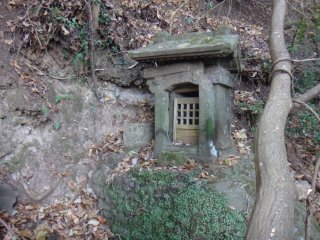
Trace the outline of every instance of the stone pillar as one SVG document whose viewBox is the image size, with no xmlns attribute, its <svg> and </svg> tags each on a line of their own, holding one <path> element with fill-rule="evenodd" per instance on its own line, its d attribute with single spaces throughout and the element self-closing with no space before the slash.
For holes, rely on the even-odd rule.
<svg viewBox="0 0 320 240">
<path fill-rule="evenodd" d="M 156 142 L 154 151 L 155 155 L 156 156 L 157 156 L 162 153 L 165 146 L 167 144 L 170 142 L 169 133 L 169 93 L 162 88 L 161 85 L 159 85 L 155 83 L 158 79 L 163 77 L 156 77 L 155 80 L 149 80 L 148 83 L 150 91 L 155 94 L 155 142 Z"/>
<path fill-rule="evenodd" d="M 230 72 L 219 66 L 212 66 L 207 66 L 206 73 L 206 77 L 213 86 L 214 98 L 213 100 L 214 104 L 214 130 L 213 141 L 215 145 L 218 150 L 224 150 L 229 149 L 233 147 L 231 136 L 231 90 L 233 86 L 233 77 Z"/>
<path fill-rule="evenodd" d="M 199 99 L 200 107 L 199 105 L 200 110 L 199 117 L 199 155 L 202 158 L 209 158 L 205 160 L 211 159 L 215 156 L 211 156 L 209 142 L 213 137 L 213 133 L 210 133 L 210 131 L 213 131 L 215 127 L 214 124 L 214 96 L 213 87 L 210 81 L 204 78 L 203 69 L 201 74 L 199 71 L 194 72 L 193 79 L 198 79 L 199 83 Z M 209 123 L 213 124 L 211 126 L 207 126 L 211 124 Z"/>
<path fill-rule="evenodd" d="M 231 130 L 231 104 L 230 100 L 231 96 L 231 91 L 228 87 L 218 84 L 216 85 L 215 86 L 215 101 L 216 105 L 215 116 L 216 114 L 215 121 L 215 128 L 216 130 L 214 136 L 215 142 L 217 149 L 222 150 L 224 150 L 232 147 Z"/>
</svg>

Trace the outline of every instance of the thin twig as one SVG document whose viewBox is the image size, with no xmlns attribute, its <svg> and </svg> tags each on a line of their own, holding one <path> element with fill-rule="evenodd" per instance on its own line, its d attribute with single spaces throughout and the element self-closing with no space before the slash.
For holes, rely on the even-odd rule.
<svg viewBox="0 0 320 240">
<path fill-rule="evenodd" d="M 13 238 L 15 235 L 11 227 L 0 217 L 0 222 L 7 230 L 12 236 Z"/>
<path fill-rule="evenodd" d="M 92 12 L 91 5 L 90 1 L 86 1 L 87 9 L 88 7 L 89 20 L 90 38 L 90 63 L 92 79 L 94 95 L 95 94 L 98 98 L 96 90 L 97 86 L 97 78 L 95 73 L 94 62 L 94 54 L 95 50 L 94 49 L 94 32 L 93 21 L 93 17 Z"/>
<path fill-rule="evenodd" d="M 292 7 L 293 11 L 294 10 L 302 15 L 307 19 L 309 19 L 307 15 L 302 11 L 297 8 L 295 7 L 297 6 L 295 6 L 289 1 L 286 2 Z"/>
<path fill-rule="evenodd" d="M 312 188 L 312 191 L 315 192 L 316 186 L 316 181 L 318 173 L 320 166 L 320 157 L 318 157 L 317 162 L 315 168 L 315 169 L 312 180 L 312 186 L 311 184 Z"/>
<path fill-rule="evenodd" d="M 303 60 L 295 59 L 290 60 L 293 62 L 302 62 L 315 61 L 319 61 L 320 59 L 320 58 L 310 58 L 306 59 L 301 59 Z"/>
<path fill-rule="evenodd" d="M 320 122 L 320 118 L 318 113 L 311 107 L 307 104 L 303 102 L 296 100 L 292 100 L 292 101 L 302 105 L 306 107 L 310 112 L 314 114 L 318 121 Z"/>
<path fill-rule="evenodd" d="M 40 74 L 41 76 L 45 75 L 41 70 L 35 67 L 28 63 L 26 63 L 27 66 L 32 69 L 37 71 L 39 76 Z"/>
<path fill-rule="evenodd" d="M 72 78 L 70 77 L 72 76 L 60 77 L 59 77 L 48 74 L 48 76 L 54 79 L 60 80 L 64 80 Z"/>
<path fill-rule="evenodd" d="M 138 62 L 135 63 L 127 68 L 129 70 L 133 68 L 138 65 Z"/>
<path fill-rule="evenodd" d="M 180 5 L 177 9 L 173 11 L 169 20 L 170 25 L 169 29 L 169 33 L 171 36 L 172 32 L 172 29 L 173 19 L 177 12 L 189 2 L 191 0 L 186 0 L 185 2 Z"/>
<path fill-rule="evenodd" d="M 212 12 L 212 11 L 218 7 L 226 1 L 224 0 L 223 1 L 213 7 L 208 11 L 206 12 L 200 17 L 196 20 L 195 25 L 197 25 L 200 20 L 204 17 L 208 15 L 208 13 Z"/>
</svg>

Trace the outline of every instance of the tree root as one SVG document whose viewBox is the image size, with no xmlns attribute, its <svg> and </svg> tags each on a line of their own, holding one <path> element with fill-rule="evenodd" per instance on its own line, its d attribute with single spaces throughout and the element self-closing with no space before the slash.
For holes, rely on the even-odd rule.
<svg viewBox="0 0 320 240">
<path fill-rule="evenodd" d="M 41 195 L 36 197 L 32 191 L 31 192 L 28 186 L 25 182 L 21 181 L 21 183 L 23 187 L 24 190 L 30 199 L 31 198 L 34 202 L 38 202 L 46 198 L 47 197 L 60 185 L 61 179 L 59 179 L 56 184 L 55 184 Z"/>
</svg>

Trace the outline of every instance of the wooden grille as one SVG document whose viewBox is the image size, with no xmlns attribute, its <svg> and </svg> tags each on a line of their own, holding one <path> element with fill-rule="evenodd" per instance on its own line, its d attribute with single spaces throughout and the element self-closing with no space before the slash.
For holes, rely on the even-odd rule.
<svg viewBox="0 0 320 240">
<path fill-rule="evenodd" d="M 175 142 L 181 142 L 185 144 L 198 144 L 199 134 L 199 98 L 175 98 L 174 105 L 174 136 L 173 138 Z"/>
</svg>

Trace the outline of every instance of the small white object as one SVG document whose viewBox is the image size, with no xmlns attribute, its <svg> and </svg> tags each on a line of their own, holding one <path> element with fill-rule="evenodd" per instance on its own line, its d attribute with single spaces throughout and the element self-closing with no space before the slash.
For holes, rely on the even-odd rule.
<svg viewBox="0 0 320 240">
<path fill-rule="evenodd" d="M 210 140 L 209 143 L 211 156 L 217 157 L 217 151 L 214 145 L 212 140 Z"/>
<path fill-rule="evenodd" d="M 138 159 L 139 158 L 135 157 L 131 159 L 131 167 L 135 166 L 137 164 L 138 160 Z"/>
<path fill-rule="evenodd" d="M 96 219 L 92 219 L 90 220 L 89 220 L 88 224 L 90 225 L 97 226 L 101 223 Z"/>
</svg>

